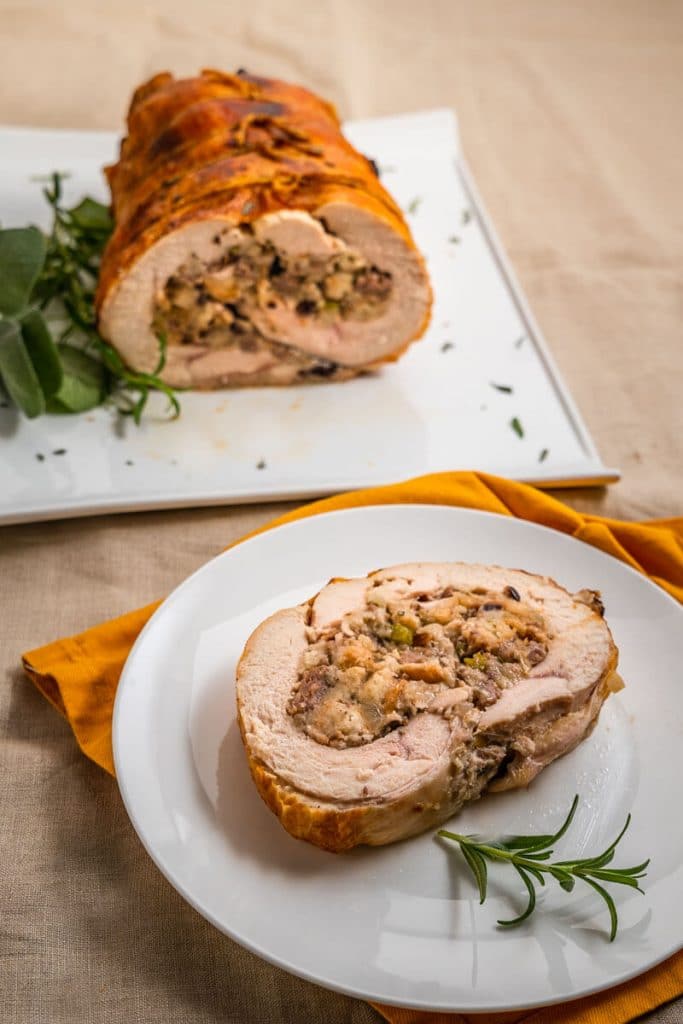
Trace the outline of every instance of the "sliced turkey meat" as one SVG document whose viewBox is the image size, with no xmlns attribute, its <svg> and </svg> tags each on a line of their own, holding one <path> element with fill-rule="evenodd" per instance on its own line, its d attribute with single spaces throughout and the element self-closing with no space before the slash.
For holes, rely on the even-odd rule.
<svg viewBox="0 0 683 1024">
<path fill-rule="evenodd" d="M 425 266 L 399 208 L 381 185 L 372 164 L 345 140 L 334 108 L 307 90 L 270 79 L 205 71 L 195 79 L 176 80 L 169 74 L 158 75 L 134 94 L 119 162 L 107 169 L 116 228 L 103 257 L 97 299 L 99 330 L 133 370 L 153 372 L 159 364 L 161 338 L 166 342 L 166 361 L 160 375 L 172 386 L 203 388 L 343 379 L 397 357 L 428 325 L 431 294 Z"/>
<path fill-rule="evenodd" d="M 571 595 L 551 579 L 516 570 L 460 563 L 417 563 L 391 567 L 361 579 L 333 581 L 306 604 L 276 613 L 259 626 L 248 641 L 236 672 L 238 717 L 252 776 L 259 793 L 291 834 L 336 852 L 360 844 L 379 845 L 413 835 L 446 821 L 458 808 L 487 791 L 527 785 L 544 766 L 575 747 L 592 730 L 605 698 L 623 685 L 616 671 L 618 655 L 597 594 L 590 590 Z"/>
</svg>

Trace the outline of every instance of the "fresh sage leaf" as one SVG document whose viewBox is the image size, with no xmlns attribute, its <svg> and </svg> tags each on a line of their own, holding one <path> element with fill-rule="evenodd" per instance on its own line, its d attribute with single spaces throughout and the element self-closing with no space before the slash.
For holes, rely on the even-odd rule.
<svg viewBox="0 0 683 1024">
<path fill-rule="evenodd" d="M 10 397 L 28 418 L 34 418 L 45 411 L 45 398 L 37 375 L 25 346 L 20 327 L 16 322 L 9 320 L 0 320 L 0 375 Z"/>
<path fill-rule="evenodd" d="M 113 230 L 113 221 L 108 207 L 90 197 L 85 197 L 78 205 L 71 209 L 70 213 L 73 220 L 77 226 L 85 230 L 98 231 L 109 233 Z"/>
<path fill-rule="evenodd" d="M 61 406 L 66 411 L 74 413 L 86 411 L 100 404 L 106 394 L 106 372 L 102 362 L 73 346 L 63 345 L 60 349 L 63 372 L 63 382 L 54 397 L 57 407 Z"/>
<path fill-rule="evenodd" d="M 46 240 L 42 233 L 35 227 L 0 230 L 0 313 L 6 316 L 14 316 L 23 310 L 28 304 L 32 290 L 44 264 L 46 253 Z"/>
<path fill-rule="evenodd" d="M 62 385 L 63 377 L 63 369 L 58 350 L 42 314 L 38 309 L 32 309 L 21 318 L 21 331 L 26 350 L 32 363 L 44 395 L 47 399 L 56 394 Z"/>
</svg>

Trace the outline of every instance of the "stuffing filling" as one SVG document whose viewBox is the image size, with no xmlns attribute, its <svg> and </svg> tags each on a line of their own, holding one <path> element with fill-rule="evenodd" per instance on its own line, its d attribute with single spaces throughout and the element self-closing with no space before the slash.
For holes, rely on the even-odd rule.
<svg viewBox="0 0 683 1024">
<path fill-rule="evenodd" d="M 248 352 L 275 351 L 279 359 L 301 364 L 301 370 L 319 376 L 332 376 L 337 364 L 313 358 L 308 354 L 264 336 L 252 320 L 255 311 L 294 313 L 304 323 L 308 320 L 328 325 L 341 320 L 367 321 L 381 316 L 386 310 L 392 291 L 392 275 L 367 263 L 359 253 L 343 246 L 329 253 L 292 256 L 276 248 L 271 241 L 256 240 L 247 228 L 241 228 L 242 242 L 231 246 L 208 265 L 194 255 L 176 270 L 156 297 L 152 325 L 155 333 L 164 335 L 169 345 L 201 344 L 209 349 L 222 349 L 232 346 Z"/>
<path fill-rule="evenodd" d="M 339 748 L 364 745 L 400 727 L 421 711 L 461 717 L 494 704 L 505 689 L 512 686 L 546 657 L 551 637 L 542 615 L 522 603 L 516 590 L 509 586 L 501 593 L 456 590 L 452 587 L 399 599 L 388 596 L 380 583 L 369 589 L 365 608 L 345 614 L 341 621 L 319 632 L 309 628 L 309 643 L 301 658 L 297 682 L 286 708 L 296 725 L 317 742 Z M 505 752 L 496 750 L 497 764 Z"/>
</svg>

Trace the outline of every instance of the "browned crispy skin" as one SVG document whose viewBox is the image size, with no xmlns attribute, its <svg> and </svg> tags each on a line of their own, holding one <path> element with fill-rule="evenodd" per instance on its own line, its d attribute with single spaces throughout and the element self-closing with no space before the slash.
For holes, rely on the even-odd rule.
<svg viewBox="0 0 683 1024">
<path fill-rule="evenodd" d="M 113 283 L 162 236 L 189 222 L 221 215 L 245 224 L 269 212 L 291 208 L 312 212 L 327 202 L 343 200 L 366 209 L 387 222 L 415 250 L 414 243 L 399 208 L 380 183 L 370 161 L 354 149 L 342 135 L 335 107 L 304 88 L 239 72 L 233 75 L 206 69 L 196 78 L 175 80 L 169 73 L 158 74 L 134 93 L 128 117 L 128 135 L 122 142 L 119 162 L 105 170 L 111 189 L 116 228 L 103 256 L 96 302 L 99 310 Z"/>
</svg>

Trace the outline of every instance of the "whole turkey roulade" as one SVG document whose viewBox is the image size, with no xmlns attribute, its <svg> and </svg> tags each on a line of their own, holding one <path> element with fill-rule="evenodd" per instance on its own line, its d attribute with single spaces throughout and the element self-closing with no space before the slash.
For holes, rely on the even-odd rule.
<svg viewBox="0 0 683 1024">
<path fill-rule="evenodd" d="M 427 328 L 431 297 L 425 266 L 398 207 L 380 183 L 372 163 L 345 141 L 334 107 L 303 88 L 250 75 L 204 71 L 196 78 L 177 80 L 164 72 L 139 88 L 133 96 L 119 162 L 107 169 L 116 228 L 103 257 L 97 300 L 100 331 L 133 370 L 152 372 L 158 364 L 161 337 L 168 347 L 162 378 L 172 386 L 202 388 L 343 379 L 396 357 Z"/>
</svg>

